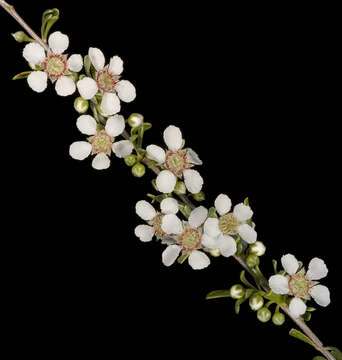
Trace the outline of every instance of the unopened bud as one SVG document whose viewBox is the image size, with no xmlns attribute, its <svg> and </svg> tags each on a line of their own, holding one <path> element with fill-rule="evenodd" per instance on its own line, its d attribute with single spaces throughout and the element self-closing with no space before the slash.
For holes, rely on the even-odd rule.
<svg viewBox="0 0 342 360">
<path fill-rule="evenodd" d="M 239 299 L 243 298 L 245 294 L 245 290 L 243 286 L 239 284 L 232 286 L 230 290 L 230 294 L 233 299 Z"/>
<path fill-rule="evenodd" d="M 22 31 L 18 31 L 18 32 L 12 34 L 12 35 L 16 41 L 21 43 L 22 42 L 29 42 L 33 41 L 33 39 L 29 37 L 26 33 Z"/>
<path fill-rule="evenodd" d="M 203 191 L 198 192 L 200 193 L 193 194 L 193 198 L 197 201 L 200 202 L 204 200 L 205 200 L 205 195 Z"/>
<path fill-rule="evenodd" d="M 124 158 L 124 160 L 127 166 L 132 166 L 136 163 L 137 159 L 137 156 L 133 154 L 129 155 Z"/>
<path fill-rule="evenodd" d="M 256 242 L 252 244 L 249 247 L 251 255 L 252 254 L 253 254 L 257 256 L 261 256 L 265 254 L 266 248 L 264 244 L 260 241 L 256 241 Z"/>
<path fill-rule="evenodd" d="M 132 168 L 132 174 L 136 177 L 142 177 L 145 173 L 146 169 L 145 171 L 145 167 L 144 165 L 140 163 L 136 163 Z"/>
<path fill-rule="evenodd" d="M 250 308 L 254 311 L 256 311 L 262 308 L 264 304 L 264 300 L 262 296 L 258 294 L 255 294 L 251 296 L 249 300 L 249 304 Z"/>
<path fill-rule="evenodd" d="M 79 113 L 84 113 L 88 110 L 89 104 L 88 100 L 86 100 L 81 97 L 77 97 L 74 102 L 74 109 Z"/>
<path fill-rule="evenodd" d="M 175 184 L 174 192 L 178 195 L 182 195 L 186 194 L 186 187 L 183 181 L 177 181 L 176 186 Z"/>
<path fill-rule="evenodd" d="M 277 312 L 273 315 L 272 320 L 272 322 L 276 325 L 280 326 L 280 325 L 284 324 L 285 320 L 285 315 L 279 312 Z"/>
<path fill-rule="evenodd" d="M 209 252 L 213 257 L 219 257 L 221 254 L 219 249 L 210 249 Z"/>
<path fill-rule="evenodd" d="M 127 121 L 130 126 L 133 127 L 137 127 L 142 124 L 144 118 L 143 115 L 142 115 L 138 113 L 134 113 L 130 115 Z"/>
<path fill-rule="evenodd" d="M 259 321 L 266 323 L 267 322 L 271 319 L 271 312 L 268 308 L 262 307 L 264 308 L 259 309 L 257 313 L 257 317 Z"/>
<path fill-rule="evenodd" d="M 260 261 L 258 256 L 254 255 L 249 255 L 246 260 L 246 263 L 249 268 L 254 268 L 254 267 L 259 265 Z"/>
</svg>

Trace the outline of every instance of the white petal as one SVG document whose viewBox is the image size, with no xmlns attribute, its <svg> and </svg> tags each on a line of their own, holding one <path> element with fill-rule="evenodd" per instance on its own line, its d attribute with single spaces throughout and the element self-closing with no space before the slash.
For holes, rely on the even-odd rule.
<svg viewBox="0 0 342 360">
<path fill-rule="evenodd" d="M 274 293 L 284 295 L 289 293 L 288 280 L 285 276 L 281 275 L 274 275 L 270 277 L 269 281 L 269 285 L 271 289 Z"/>
<path fill-rule="evenodd" d="M 176 215 L 172 214 L 168 214 L 162 217 L 162 223 L 161 227 L 163 231 L 167 234 L 174 234 L 178 235 L 182 233 L 183 231 L 183 227 L 182 222 Z"/>
<path fill-rule="evenodd" d="M 123 140 L 113 143 L 112 148 L 112 149 L 115 155 L 119 158 L 124 158 L 132 153 L 134 147 L 132 143 L 128 140 Z"/>
<path fill-rule="evenodd" d="M 281 261 L 283 267 L 286 272 L 290 275 L 294 275 L 297 271 L 299 267 L 299 264 L 296 258 L 291 254 L 287 254 L 287 255 L 282 256 Z"/>
<path fill-rule="evenodd" d="M 203 206 L 199 206 L 192 210 L 188 219 L 188 221 L 191 227 L 193 228 L 197 228 L 203 224 L 206 219 L 208 215 L 208 210 Z"/>
<path fill-rule="evenodd" d="M 148 202 L 144 200 L 143 200 L 136 202 L 135 210 L 138 216 L 142 218 L 143 220 L 148 221 L 154 219 L 157 213 L 153 206 Z"/>
<path fill-rule="evenodd" d="M 35 71 L 31 73 L 30 73 L 27 79 L 28 84 L 32 90 L 33 90 L 39 93 L 43 92 L 47 87 L 47 75 L 45 72 L 39 71 Z"/>
<path fill-rule="evenodd" d="M 105 130 L 108 135 L 115 137 L 123 133 L 123 132 L 125 128 L 125 121 L 123 116 L 118 114 L 108 118 L 106 123 Z"/>
<path fill-rule="evenodd" d="M 221 232 L 219 228 L 219 222 L 217 218 L 209 218 L 205 221 L 204 226 L 204 232 L 208 235 L 212 237 L 217 237 Z"/>
<path fill-rule="evenodd" d="M 250 207 L 245 205 L 242 203 L 235 205 L 233 212 L 234 217 L 239 221 L 243 222 L 248 220 L 252 217 L 253 213 L 253 212 Z"/>
<path fill-rule="evenodd" d="M 155 161 L 159 163 L 164 163 L 166 155 L 164 150 L 160 147 L 152 144 L 153 145 L 148 145 L 146 148 L 147 154 Z"/>
<path fill-rule="evenodd" d="M 170 193 L 173 191 L 176 184 L 177 180 L 176 176 L 171 172 L 167 170 L 162 170 L 158 175 L 156 179 L 156 185 L 159 191 L 163 193 Z"/>
<path fill-rule="evenodd" d="M 96 81 L 88 77 L 86 77 L 77 82 L 77 87 L 80 94 L 82 98 L 88 100 L 95 96 L 96 92 L 97 94 L 98 89 Z"/>
<path fill-rule="evenodd" d="M 90 47 L 88 53 L 89 56 L 92 64 L 97 71 L 101 70 L 104 68 L 105 62 L 105 58 L 103 52 L 99 49 Z"/>
<path fill-rule="evenodd" d="M 55 87 L 56 91 L 59 96 L 68 96 L 73 94 L 76 90 L 76 86 L 74 81 L 72 78 L 64 76 L 63 76 L 57 80 Z"/>
<path fill-rule="evenodd" d="M 136 90 L 133 84 L 130 82 L 126 80 L 121 80 L 115 85 L 115 89 L 120 99 L 125 102 L 130 102 L 134 100 L 136 96 Z"/>
<path fill-rule="evenodd" d="M 190 265 L 194 270 L 198 270 L 206 268 L 210 263 L 210 259 L 209 258 L 204 252 L 196 250 L 194 250 L 190 255 L 188 259 L 188 261 Z"/>
<path fill-rule="evenodd" d="M 83 115 L 79 116 L 76 122 L 76 125 L 79 131 L 83 134 L 88 135 L 92 135 L 96 134 L 97 130 L 97 123 L 95 119 L 92 116 L 88 115 Z"/>
<path fill-rule="evenodd" d="M 163 137 L 166 144 L 171 151 L 176 151 L 180 149 L 182 145 L 183 140 L 182 138 L 182 134 L 179 128 L 175 126 L 171 125 L 164 130 Z"/>
<path fill-rule="evenodd" d="M 177 213 L 179 209 L 177 200 L 169 197 L 170 198 L 166 198 L 161 201 L 160 206 L 162 213 L 167 214 L 175 214 Z"/>
<path fill-rule="evenodd" d="M 81 55 L 79 54 L 74 54 L 70 56 L 67 61 L 68 69 L 71 71 L 75 72 L 79 72 L 82 70 L 83 64 L 83 60 Z"/>
<path fill-rule="evenodd" d="M 290 303 L 289 306 L 289 310 L 292 315 L 296 318 L 297 318 L 301 315 L 305 314 L 307 308 L 305 304 L 301 299 L 297 298 L 293 298 Z"/>
<path fill-rule="evenodd" d="M 198 193 L 201 191 L 203 184 L 203 179 L 199 173 L 198 171 L 191 169 L 185 169 L 183 173 L 184 178 L 184 182 L 188 191 L 194 194 Z"/>
<path fill-rule="evenodd" d="M 135 234 L 140 240 L 144 242 L 148 242 L 152 240 L 153 237 L 155 232 L 153 227 L 148 225 L 144 225 L 146 224 L 142 225 L 138 225 L 135 229 Z"/>
<path fill-rule="evenodd" d="M 197 165 L 202 165 L 203 163 L 200 159 L 197 153 L 190 148 L 187 148 L 186 153 L 187 160 L 192 164 Z"/>
<path fill-rule="evenodd" d="M 69 44 L 69 40 L 68 36 L 64 34 L 59 31 L 56 31 L 49 36 L 48 42 L 49 46 L 53 53 L 57 54 L 61 54 L 68 48 Z"/>
<path fill-rule="evenodd" d="M 162 256 L 162 261 L 165 266 L 169 266 L 173 264 L 175 262 L 179 255 L 181 250 L 181 247 L 177 245 L 170 245 L 163 251 Z"/>
<path fill-rule="evenodd" d="M 107 116 L 116 114 L 119 112 L 120 112 L 121 107 L 120 105 L 120 101 L 116 94 L 112 93 L 105 93 L 103 96 L 102 100 L 101 105 L 102 110 Z"/>
<path fill-rule="evenodd" d="M 36 65 L 41 63 L 45 60 L 46 56 L 45 51 L 43 47 L 37 43 L 33 42 L 31 42 L 24 47 L 23 52 L 23 56 L 27 62 L 32 63 L 30 64 Z"/>
<path fill-rule="evenodd" d="M 307 278 L 310 280 L 319 280 L 327 276 L 328 272 L 328 268 L 323 260 L 316 257 L 311 260 L 309 264 L 308 270 L 306 274 Z"/>
<path fill-rule="evenodd" d="M 122 73 L 123 69 L 123 63 L 122 59 L 118 56 L 113 56 L 110 60 L 108 71 L 112 74 L 116 75 L 120 75 Z"/>
<path fill-rule="evenodd" d="M 247 224 L 243 224 L 238 227 L 238 233 L 243 240 L 249 244 L 255 243 L 257 239 L 257 232 L 251 227 Z"/>
<path fill-rule="evenodd" d="M 215 249 L 219 248 L 218 238 L 216 237 L 211 237 L 205 233 L 202 235 L 202 239 L 201 242 L 203 246 L 209 249 Z"/>
<path fill-rule="evenodd" d="M 325 286 L 319 284 L 315 286 L 310 289 L 310 294 L 316 302 L 318 304 L 321 306 L 325 307 L 329 305 L 330 303 L 330 293 L 329 289 Z"/>
<path fill-rule="evenodd" d="M 83 141 L 79 141 L 71 144 L 69 149 L 69 153 L 71 157 L 77 160 L 83 160 L 90 155 L 90 154 L 92 150 L 92 145 L 88 142 Z"/>
<path fill-rule="evenodd" d="M 237 250 L 237 247 L 236 242 L 233 237 L 221 234 L 218 238 L 218 241 L 220 252 L 224 257 L 229 257 L 235 254 Z"/>
<path fill-rule="evenodd" d="M 224 215 L 230 211 L 232 203 L 230 198 L 225 194 L 221 194 L 217 196 L 217 197 L 214 204 L 217 211 L 221 216 Z"/>
<path fill-rule="evenodd" d="M 94 158 L 92 162 L 92 167 L 97 170 L 103 170 L 109 168 L 110 164 L 110 160 L 108 156 L 104 153 L 98 153 Z"/>
</svg>

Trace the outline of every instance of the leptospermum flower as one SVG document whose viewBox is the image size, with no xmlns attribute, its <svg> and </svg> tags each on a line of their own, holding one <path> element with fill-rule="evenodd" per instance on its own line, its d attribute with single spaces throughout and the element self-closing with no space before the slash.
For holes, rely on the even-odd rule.
<svg viewBox="0 0 342 360">
<path fill-rule="evenodd" d="M 136 96 L 136 90 L 132 83 L 126 80 L 120 80 L 120 75 L 123 70 L 123 62 L 120 57 L 116 56 L 111 58 L 109 64 L 105 66 L 105 57 L 101 50 L 97 48 L 89 48 L 88 54 L 92 64 L 96 70 L 95 80 L 89 77 L 85 77 L 77 82 L 77 87 L 82 98 L 89 100 L 95 96 L 99 90 L 103 96 L 100 106 L 103 112 L 107 115 L 113 115 L 119 112 L 121 107 L 120 104 L 120 100 L 126 102 L 130 102 L 134 100 Z"/>
<path fill-rule="evenodd" d="M 233 212 L 230 212 L 232 203 L 229 197 L 224 194 L 219 194 L 215 201 L 215 208 L 219 215 L 219 218 L 208 218 L 204 225 L 204 231 L 207 236 L 207 245 L 215 249 L 215 245 L 222 236 L 232 236 L 239 235 L 243 240 L 249 244 L 255 243 L 257 239 L 257 234 L 254 228 L 247 223 L 253 217 L 253 212 L 250 207 L 242 203 L 238 204 L 234 207 Z"/>
<path fill-rule="evenodd" d="M 184 177 L 185 184 L 189 192 L 195 194 L 200 192 L 203 184 L 203 180 L 199 173 L 195 170 L 189 169 L 195 165 L 202 165 L 202 162 L 196 153 L 191 149 L 182 149 L 183 142 L 182 133 L 178 127 L 171 125 L 164 130 L 163 137 L 168 149 L 165 153 L 164 149 L 156 145 L 151 145 L 147 146 L 146 150 L 150 158 L 162 165 L 165 169 L 159 173 L 156 179 L 156 185 L 159 191 L 163 193 L 171 193 L 174 189 L 178 178 Z"/>
<path fill-rule="evenodd" d="M 303 300 L 308 300 L 312 297 L 318 305 L 325 307 L 330 304 L 330 294 L 329 289 L 325 286 L 321 285 L 315 280 L 319 280 L 325 277 L 328 273 L 327 267 L 323 260 L 316 258 L 312 259 L 309 264 L 308 270 L 306 273 L 304 268 L 299 270 L 299 263 L 293 255 L 287 254 L 282 257 L 281 260 L 282 265 L 287 274 L 286 276 L 278 274 L 270 277 L 269 282 L 269 286 L 274 293 L 283 295 L 287 294 L 293 296 L 293 298 L 290 302 L 289 309 L 293 316 L 298 317 L 306 313 L 307 306 Z"/>
<path fill-rule="evenodd" d="M 52 83 L 56 82 L 55 88 L 58 95 L 63 96 L 67 96 L 73 94 L 76 89 L 75 81 L 69 76 L 73 72 L 77 72 L 81 71 L 83 64 L 82 56 L 79 54 L 75 54 L 69 57 L 63 54 L 69 46 L 69 40 L 68 36 L 58 31 L 53 33 L 49 36 L 48 43 L 51 50 L 52 51 L 47 54 L 42 46 L 35 42 L 30 43 L 25 46 L 23 52 L 23 57 L 29 62 L 30 66 L 36 69 L 37 67 L 42 70 L 32 71 L 27 79 L 29 86 L 36 92 L 41 93 L 47 88 L 48 78 L 52 81 Z"/>
<path fill-rule="evenodd" d="M 85 141 L 78 141 L 71 144 L 69 152 L 72 158 L 79 160 L 83 160 L 91 154 L 96 155 L 92 162 L 92 167 L 98 170 L 107 169 L 110 165 L 110 157 L 109 159 L 112 150 L 116 156 L 120 158 L 126 157 L 132 153 L 133 147 L 132 143 L 130 141 L 126 140 L 115 142 L 115 137 L 119 135 L 124 131 L 125 123 L 123 116 L 117 115 L 108 118 L 104 130 L 98 131 L 96 120 L 90 115 L 81 115 L 78 119 L 76 124 L 81 133 L 87 135 L 92 135 Z"/>
</svg>

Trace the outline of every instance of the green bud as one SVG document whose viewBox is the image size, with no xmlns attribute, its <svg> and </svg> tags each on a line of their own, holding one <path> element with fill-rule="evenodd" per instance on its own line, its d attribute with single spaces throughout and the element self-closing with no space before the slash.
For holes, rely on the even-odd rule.
<svg viewBox="0 0 342 360">
<path fill-rule="evenodd" d="M 258 256 L 251 254 L 253 255 L 249 255 L 246 260 L 246 263 L 248 267 L 253 268 L 258 265 L 259 265 L 260 261 Z"/>
<path fill-rule="evenodd" d="M 256 311 L 262 308 L 264 304 L 264 300 L 262 296 L 258 294 L 255 294 L 251 296 L 249 300 L 249 304 L 250 308 L 254 311 Z"/>
<path fill-rule="evenodd" d="M 140 163 L 136 163 L 132 168 L 132 174 L 136 177 L 142 177 L 145 173 L 146 169 L 145 171 L 145 167 L 144 165 Z"/>
<path fill-rule="evenodd" d="M 26 33 L 22 31 L 18 31 L 18 32 L 12 34 L 12 35 L 16 41 L 21 43 L 22 42 L 32 42 L 35 40 L 26 35 Z"/>
<path fill-rule="evenodd" d="M 184 183 L 185 182 L 179 181 L 178 180 L 175 186 L 174 191 L 177 195 L 182 195 L 186 194 L 186 187 Z"/>
<path fill-rule="evenodd" d="M 239 284 L 235 285 L 230 288 L 230 296 L 234 299 L 239 299 L 243 298 L 245 294 L 245 290 L 243 286 Z"/>
<path fill-rule="evenodd" d="M 264 244 L 260 241 L 256 241 L 256 242 L 252 244 L 249 247 L 251 255 L 252 254 L 253 254 L 257 256 L 261 256 L 265 254 L 266 248 Z"/>
<path fill-rule="evenodd" d="M 213 257 L 219 257 L 221 254 L 219 249 L 210 249 L 209 252 Z"/>
<path fill-rule="evenodd" d="M 74 102 L 74 108 L 78 113 L 82 114 L 86 112 L 87 112 L 89 106 L 89 102 L 81 97 L 77 97 Z"/>
<path fill-rule="evenodd" d="M 277 312 L 273 315 L 272 320 L 272 321 L 274 324 L 279 326 L 284 324 L 285 320 L 285 315 L 279 312 Z"/>
<path fill-rule="evenodd" d="M 133 127 L 137 127 L 142 124 L 144 118 L 143 115 L 136 113 L 134 113 L 130 115 L 127 121 L 130 126 Z"/>
<path fill-rule="evenodd" d="M 124 158 L 124 160 L 127 166 L 132 166 L 136 163 L 137 159 L 137 156 L 133 154 L 129 155 Z"/>
<path fill-rule="evenodd" d="M 271 319 L 271 311 L 268 309 L 264 307 L 260 309 L 259 309 L 257 313 L 257 317 L 259 321 L 266 323 L 267 322 Z"/>
<path fill-rule="evenodd" d="M 193 198 L 197 201 L 200 202 L 204 200 L 205 200 L 205 195 L 203 191 L 198 192 L 200 193 L 193 194 Z"/>
</svg>

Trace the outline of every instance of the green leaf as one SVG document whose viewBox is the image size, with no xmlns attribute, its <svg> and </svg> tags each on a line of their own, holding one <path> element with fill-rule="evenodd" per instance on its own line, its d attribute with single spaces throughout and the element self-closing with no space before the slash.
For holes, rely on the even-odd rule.
<svg viewBox="0 0 342 360">
<path fill-rule="evenodd" d="M 132 136 L 131 135 L 130 140 L 132 143 L 135 142 L 138 137 L 138 135 L 136 134 Z"/>
<path fill-rule="evenodd" d="M 211 207 L 209 208 L 208 217 L 215 218 L 217 218 L 218 217 L 216 212 L 216 208 L 215 207 Z"/>
<path fill-rule="evenodd" d="M 328 349 L 335 358 L 337 360 L 342 360 L 342 352 L 336 347 L 328 347 L 325 349 Z"/>
<path fill-rule="evenodd" d="M 290 335 L 291 336 L 296 338 L 306 343 L 311 345 L 312 346 L 316 349 L 317 349 L 316 345 L 304 334 L 298 330 L 294 329 L 291 329 L 289 333 Z"/>
<path fill-rule="evenodd" d="M 312 316 L 311 312 L 307 312 L 303 315 L 303 319 L 306 321 L 310 321 L 311 320 L 311 316 Z"/>
<path fill-rule="evenodd" d="M 272 262 L 275 275 L 276 274 L 278 273 L 277 268 L 277 260 L 272 260 Z"/>
<path fill-rule="evenodd" d="M 12 79 L 13 80 L 25 79 L 34 71 L 26 71 L 21 73 L 20 73 L 14 76 Z"/>
<path fill-rule="evenodd" d="M 85 71 L 88 77 L 92 76 L 91 75 L 90 70 L 92 64 L 91 63 L 90 57 L 87 54 L 84 58 L 84 65 Z"/>
<path fill-rule="evenodd" d="M 145 122 L 140 126 L 142 126 L 144 131 L 149 130 L 152 126 L 152 124 L 147 122 Z"/>
<path fill-rule="evenodd" d="M 190 207 L 187 205 L 181 202 L 178 202 L 179 209 L 183 215 L 187 218 L 189 218 L 191 211 L 192 211 Z"/>
<path fill-rule="evenodd" d="M 316 311 L 316 308 L 312 307 L 309 307 L 305 310 L 308 312 L 312 312 Z"/>
<path fill-rule="evenodd" d="M 320 356 L 316 356 L 312 359 L 315 360 L 328 360 L 324 357 Z"/>
<path fill-rule="evenodd" d="M 49 9 L 44 12 L 42 16 L 41 36 L 42 36 L 43 41 L 46 41 L 47 38 L 50 30 L 56 21 L 58 21 L 59 17 L 59 10 L 56 8 L 52 9 Z"/>
<path fill-rule="evenodd" d="M 241 305 L 244 301 L 244 299 L 238 299 L 235 303 L 235 313 L 238 314 L 239 314 L 240 310 L 240 307 Z"/>
<path fill-rule="evenodd" d="M 256 287 L 253 285 L 246 279 L 245 274 L 245 270 L 244 270 L 242 271 L 241 271 L 240 275 L 240 279 L 243 284 L 248 288 L 252 288 L 256 290 Z"/>
<path fill-rule="evenodd" d="M 249 200 L 247 196 L 246 198 L 245 198 L 243 203 L 245 204 L 243 205 L 249 206 Z"/>
<path fill-rule="evenodd" d="M 207 294 L 206 299 L 226 298 L 229 298 L 230 296 L 230 290 L 216 290 Z"/>
</svg>

